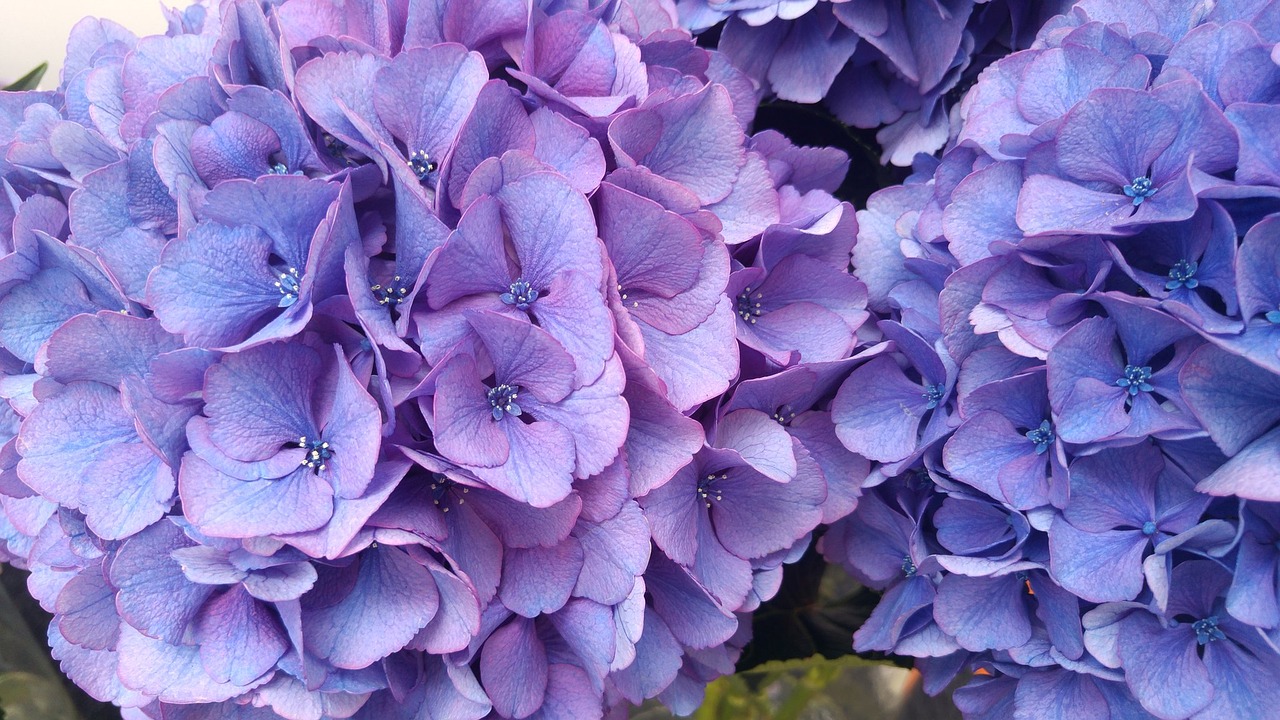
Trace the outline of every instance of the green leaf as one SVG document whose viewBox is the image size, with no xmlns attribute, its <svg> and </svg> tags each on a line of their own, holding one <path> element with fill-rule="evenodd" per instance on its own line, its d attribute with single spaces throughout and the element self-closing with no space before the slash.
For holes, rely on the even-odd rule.
<svg viewBox="0 0 1280 720">
<path fill-rule="evenodd" d="M 21 78 L 10 84 L 0 89 L 4 91 L 26 91 L 36 89 L 48 69 L 48 63 L 46 62 L 37 66 Z"/>
</svg>

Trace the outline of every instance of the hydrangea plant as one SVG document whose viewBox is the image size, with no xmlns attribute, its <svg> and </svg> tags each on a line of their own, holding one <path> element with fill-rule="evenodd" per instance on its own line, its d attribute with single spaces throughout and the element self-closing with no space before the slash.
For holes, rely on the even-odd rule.
<svg viewBox="0 0 1280 720">
<path fill-rule="evenodd" d="M 733 671 L 752 635 L 752 613 L 777 594 L 790 565 L 816 550 L 882 597 L 847 649 L 915 658 L 930 693 L 968 676 L 954 700 L 967 717 L 1262 718 L 1280 701 L 1280 484 L 1273 470 L 1280 441 L 1280 3 L 1217 1 L 726 3 L 337 0 L 209 0 L 169 13 L 166 34 L 141 38 L 105 19 L 75 26 L 57 89 L 0 93 L 0 554 L 29 573 L 29 591 L 53 617 L 47 641 L 66 676 L 131 719 L 600 718 L 653 698 L 689 715 L 711 680 Z M 756 126 L 762 97 L 827 104 L 853 126 L 878 128 L 885 157 L 913 171 L 856 209 L 837 195 L 850 163 L 845 153 Z M 728 18 L 717 42 L 689 34 Z"/>
</svg>

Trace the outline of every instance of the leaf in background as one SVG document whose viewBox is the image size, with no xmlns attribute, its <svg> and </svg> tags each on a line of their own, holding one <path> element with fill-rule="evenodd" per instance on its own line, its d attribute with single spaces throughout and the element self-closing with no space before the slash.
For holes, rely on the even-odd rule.
<svg viewBox="0 0 1280 720">
<path fill-rule="evenodd" d="M 753 635 L 737 665 L 737 671 L 742 672 L 773 660 L 783 660 L 821 655 L 830 659 L 853 654 L 852 634 L 869 616 L 879 599 L 879 593 L 859 585 L 838 566 L 829 566 L 812 545 L 797 563 L 786 566 L 781 587 L 776 595 L 753 614 Z M 877 653 L 867 657 L 878 660 L 885 656 Z"/>
<path fill-rule="evenodd" d="M 37 66 L 22 77 L 10 84 L 0 89 L 4 91 L 24 91 L 33 90 L 37 88 L 48 68 L 48 63 L 46 62 Z"/>
</svg>

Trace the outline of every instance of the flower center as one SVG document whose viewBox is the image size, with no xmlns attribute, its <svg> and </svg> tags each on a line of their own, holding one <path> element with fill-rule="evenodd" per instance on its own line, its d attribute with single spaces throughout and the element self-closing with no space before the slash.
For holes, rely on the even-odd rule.
<svg viewBox="0 0 1280 720">
<path fill-rule="evenodd" d="M 286 164 L 279 162 L 271 163 L 270 170 L 270 174 L 277 175 L 288 175 L 290 172 Z"/>
<path fill-rule="evenodd" d="M 1032 429 L 1025 433 L 1025 437 L 1035 445 L 1035 451 L 1037 455 L 1044 454 L 1055 439 L 1055 435 L 1051 428 L 1051 424 L 1049 420 L 1044 420 L 1039 427 Z"/>
<path fill-rule="evenodd" d="M 1140 392 L 1151 392 L 1155 388 L 1148 382 L 1152 375 L 1152 367 L 1145 366 L 1126 365 L 1123 376 L 1115 381 L 1115 385 L 1126 389 L 1129 396 L 1135 396 Z"/>
<path fill-rule="evenodd" d="M 1168 272 L 1169 279 L 1165 285 L 1166 290 L 1174 290 L 1183 287 L 1194 290 L 1200 283 L 1195 277 L 1198 267 L 1197 261 L 1179 260 Z"/>
<path fill-rule="evenodd" d="M 509 291 L 500 295 L 502 302 L 508 305 L 512 305 L 523 311 L 527 311 L 540 295 L 539 291 L 534 288 L 524 278 L 520 278 L 510 284 Z"/>
<path fill-rule="evenodd" d="M 279 280 L 274 283 L 282 295 L 278 305 L 280 308 L 289 307 L 295 303 L 298 297 L 300 289 L 300 277 L 296 268 L 290 267 L 287 272 L 283 272 L 279 274 Z"/>
<path fill-rule="evenodd" d="M 517 403 L 518 397 L 518 387 L 503 383 L 487 391 L 487 398 L 492 409 L 492 415 L 495 421 L 502 419 L 505 413 L 518 418 L 523 412 Z"/>
<path fill-rule="evenodd" d="M 1142 526 L 1141 530 L 1144 535 L 1149 537 L 1155 534 L 1157 527 L 1155 522 L 1151 521 L 1146 521 Z"/>
<path fill-rule="evenodd" d="M 332 458 L 335 453 L 329 442 L 319 439 L 309 439 L 305 436 L 301 436 L 298 442 L 298 446 L 308 451 L 300 465 L 312 469 L 314 473 L 318 475 L 320 471 L 325 470 L 327 466 L 327 461 Z"/>
<path fill-rule="evenodd" d="M 706 506 L 708 508 L 712 507 L 712 501 L 718 502 L 723 500 L 723 490 L 716 486 L 716 481 L 727 480 L 727 473 L 722 473 L 718 475 L 710 473 L 699 480 L 697 487 L 697 495 Z"/>
<path fill-rule="evenodd" d="M 401 276 L 396 275 L 391 282 L 385 286 L 378 284 L 373 285 L 371 289 L 378 303 L 385 306 L 397 306 L 406 299 L 409 289 L 402 281 Z"/>
<path fill-rule="evenodd" d="M 926 409 L 933 409 L 937 407 L 939 403 L 944 397 L 945 389 L 944 385 L 939 384 L 927 385 L 924 392 L 922 394 L 922 398 L 927 402 Z"/>
<path fill-rule="evenodd" d="M 1140 206 L 1142 202 L 1156 194 L 1159 188 L 1155 188 L 1150 177 L 1147 176 L 1135 177 L 1130 184 L 1123 187 L 1124 194 L 1132 199 L 1132 205 L 1135 207 Z"/>
<path fill-rule="evenodd" d="M 620 297 L 620 298 L 625 306 L 628 299 L 628 293 L 621 284 L 618 284 L 617 287 Z M 632 300 L 630 303 L 632 308 L 638 308 L 638 301 Z"/>
<path fill-rule="evenodd" d="M 1218 627 L 1218 618 L 1215 614 L 1192 623 L 1192 627 L 1196 634 L 1198 644 L 1202 646 L 1207 644 L 1215 640 L 1223 640 L 1226 636 Z"/>
<path fill-rule="evenodd" d="M 762 295 L 759 291 L 752 294 L 753 288 L 747 286 L 742 293 L 737 296 L 736 303 L 736 311 L 738 316 L 743 320 L 751 324 L 755 324 L 759 316 L 763 314 L 761 301 Z"/>
<path fill-rule="evenodd" d="M 410 154 L 408 162 L 409 167 L 420 182 L 426 182 L 431 174 L 435 172 L 438 168 L 438 164 L 435 160 L 431 159 L 428 153 L 424 150 L 417 150 Z"/>
<path fill-rule="evenodd" d="M 778 407 L 772 417 L 775 421 L 784 426 L 789 426 L 796 416 L 796 412 L 792 409 L 790 405 L 785 404 Z"/>
<path fill-rule="evenodd" d="M 915 576 L 917 572 L 917 568 L 911 557 L 908 555 L 904 555 L 901 564 L 901 568 L 907 578 Z"/>
<path fill-rule="evenodd" d="M 441 474 L 432 473 L 430 488 L 432 492 L 433 504 L 441 509 L 441 512 L 446 513 L 450 512 L 450 499 L 455 500 L 457 505 L 465 504 L 465 495 L 469 493 L 469 488 L 461 485 Z"/>
<path fill-rule="evenodd" d="M 1280 305 L 1278 309 L 1269 311 L 1264 315 L 1267 321 L 1273 324 L 1280 325 Z"/>
</svg>

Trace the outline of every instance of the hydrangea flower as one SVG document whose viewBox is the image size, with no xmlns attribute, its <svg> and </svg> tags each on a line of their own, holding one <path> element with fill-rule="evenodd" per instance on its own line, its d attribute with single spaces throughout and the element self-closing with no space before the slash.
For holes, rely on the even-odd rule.
<svg viewBox="0 0 1280 720">
<path fill-rule="evenodd" d="M 140 39 L 108 21 L 86 20 L 74 28 L 59 88 L 0 97 L 0 546 L 6 559 L 31 570 L 32 593 L 55 615 L 48 639 L 65 672 L 96 698 L 122 706 L 131 717 L 601 717 L 612 705 L 658 697 L 688 712 L 708 682 L 730 671 L 750 633 L 746 615 L 779 590 L 783 566 L 803 556 L 817 525 L 851 511 L 868 468 L 835 438 L 828 405 L 866 315 L 859 282 L 846 272 L 857 229 L 853 208 L 832 196 L 849 165 L 840 150 L 797 146 L 775 132 L 751 134 L 757 95 L 749 77 L 716 51 L 699 48 L 662 5 L 640 2 L 593 9 L 493 4 L 207 0 L 169 14 L 166 34 Z M 799 288 L 809 267 L 832 283 L 825 296 L 788 301 L 820 315 L 842 338 L 831 350 L 797 342 L 743 364 L 730 289 L 732 272 L 762 273 Z M 747 402 L 720 417 L 709 409 L 741 380 L 804 372 L 811 355 L 832 360 L 828 378 L 794 401 L 806 415 L 780 424 Z M 669 533 L 655 502 L 687 491 L 707 530 L 693 554 Z M 740 506 L 715 527 L 687 479 L 704 471 L 725 474 Z"/>
</svg>

